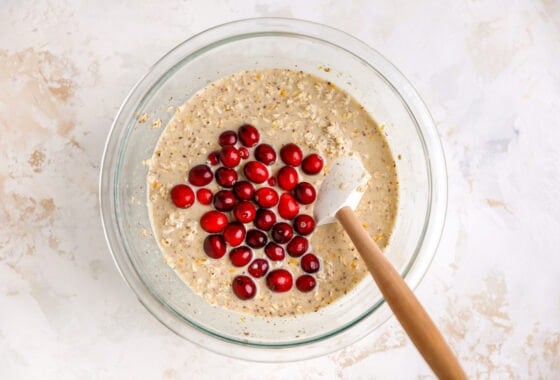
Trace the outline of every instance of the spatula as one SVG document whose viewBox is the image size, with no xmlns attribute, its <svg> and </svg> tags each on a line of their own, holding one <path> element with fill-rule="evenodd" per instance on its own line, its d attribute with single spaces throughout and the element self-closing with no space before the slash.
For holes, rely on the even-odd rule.
<svg viewBox="0 0 560 380">
<path fill-rule="evenodd" d="M 353 210 L 357 207 L 363 194 L 366 190 L 370 175 L 365 169 L 358 155 L 354 154 L 338 158 L 331 168 L 320 188 L 314 210 L 314 215 L 318 226 L 338 221 L 343 227 L 358 251 L 388 304 L 410 338 L 433 371 L 440 379 L 466 379 L 466 376 L 455 356 L 434 323 L 400 275 L 385 257 L 375 242 L 365 230 Z"/>
</svg>

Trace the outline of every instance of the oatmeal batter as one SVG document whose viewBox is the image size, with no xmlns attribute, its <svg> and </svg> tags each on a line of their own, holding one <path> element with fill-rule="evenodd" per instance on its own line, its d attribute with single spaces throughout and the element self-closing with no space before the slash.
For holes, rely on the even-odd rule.
<svg viewBox="0 0 560 380">
<path fill-rule="evenodd" d="M 256 126 L 261 133 L 261 143 L 272 144 L 278 152 L 283 144 L 294 143 L 300 146 L 304 154 L 319 153 L 324 159 L 325 167 L 319 175 L 310 176 L 300 173 L 300 180 L 310 182 L 318 189 L 332 162 L 339 156 L 351 151 L 358 153 L 372 178 L 356 212 L 363 222 L 366 229 L 382 248 L 386 246 L 394 223 L 398 198 L 398 185 L 394 161 L 383 134 L 368 113 L 350 96 L 329 82 L 303 72 L 284 69 L 265 69 L 236 73 L 210 84 L 181 106 L 165 129 L 154 152 L 148 176 L 149 203 L 152 226 L 166 261 L 192 290 L 203 297 L 210 303 L 245 313 L 266 316 L 283 316 L 316 311 L 342 297 L 367 275 L 367 270 L 360 257 L 341 227 L 337 223 L 318 227 L 310 238 L 310 250 L 321 259 L 321 269 L 314 275 L 318 284 L 310 293 L 303 293 L 294 288 L 287 293 L 274 293 L 265 286 L 265 277 L 256 279 L 258 290 L 255 298 L 245 301 L 238 299 L 231 290 L 232 279 L 238 274 L 247 274 L 247 267 L 235 268 L 227 257 L 218 260 L 207 257 L 202 247 L 206 232 L 201 229 L 199 222 L 201 215 L 211 208 L 197 203 L 187 209 L 178 209 L 170 200 L 169 192 L 174 185 L 187 182 L 186 177 L 191 167 L 206 162 L 209 153 L 219 148 L 216 138 L 225 130 L 235 130 L 245 122 Z M 271 270 L 281 267 L 287 269 L 297 278 L 302 272 L 298 259 L 288 256 L 281 262 L 269 261 Z M 300 213 L 313 214 L 312 205 L 301 207 Z M 279 161 L 268 169 L 274 174 L 283 164 Z M 261 248 L 254 251 L 254 258 L 266 257 Z M 219 189 L 214 180 L 207 188 L 214 192 Z"/>
</svg>

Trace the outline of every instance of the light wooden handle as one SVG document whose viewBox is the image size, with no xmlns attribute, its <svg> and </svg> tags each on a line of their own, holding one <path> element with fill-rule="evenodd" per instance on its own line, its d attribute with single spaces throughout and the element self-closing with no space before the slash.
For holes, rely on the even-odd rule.
<svg viewBox="0 0 560 380">
<path fill-rule="evenodd" d="M 466 379 L 466 376 L 454 354 L 431 319 L 403 279 L 386 258 L 377 245 L 365 230 L 353 211 L 347 206 L 337 212 L 336 216 L 359 252 L 388 304 L 410 338 L 433 371 L 441 379 Z"/>
</svg>

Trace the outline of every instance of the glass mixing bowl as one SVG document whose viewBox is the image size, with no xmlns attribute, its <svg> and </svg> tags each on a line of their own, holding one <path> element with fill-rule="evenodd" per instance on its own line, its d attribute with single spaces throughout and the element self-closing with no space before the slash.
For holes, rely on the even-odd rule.
<svg viewBox="0 0 560 380">
<path fill-rule="evenodd" d="M 382 324 L 391 314 L 375 284 L 369 276 L 342 299 L 316 312 L 293 317 L 271 318 L 247 316 L 209 304 L 189 288 L 163 260 L 158 244 L 152 235 L 146 200 L 146 165 L 164 128 L 151 128 L 151 123 L 160 118 L 164 127 L 173 115 L 171 111 L 212 81 L 242 70 L 276 67 L 302 70 L 328 80 L 355 97 L 383 128 L 396 161 L 400 184 L 398 214 L 392 237 L 385 253 L 412 289 L 418 285 L 433 258 L 443 228 L 447 198 L 446 168 L 442 149 L 432 120 L 420 97 L 400 72 L 377 52 L 360 41 L 338 30 L 314 23 L 290 19 L 260 18 L 233 22 L 209 29 L 183 42 L 159 60 L 135 86 L 123 103 L 113 124 L 104 153 L 100 182 L 101 213 L 107 241 L 119 270 L 142 304 L 162 323 L 179 335 L 203 347 L 229 356 L 258 361 L 290 361 L 322 355 L 342 348 L 366 335 Z M 145 123 L 138 122 L 145 113 L 150 117 Z"/>
</svg>

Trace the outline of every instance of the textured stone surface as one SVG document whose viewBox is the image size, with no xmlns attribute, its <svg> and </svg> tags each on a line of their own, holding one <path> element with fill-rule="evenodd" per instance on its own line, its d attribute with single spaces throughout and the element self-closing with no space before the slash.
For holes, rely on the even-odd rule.
<svg viewBox="0 0 560 380">
<path fill-rule="evenodd" d="M 201 1 L 101 2 L 42 1 L 6 1 L 0 9 L 0 378 L 261 378 L 264 372 L 274 379 L 302 376 L 309 378 L 428 378 L 433 376 L 393 318 L 355 345 L 326 357 L 290 364 L 254 364 L 218 356 L 177 337 L 146 312 L 119 276 L 106 247 L 98 214 L 97 187 L 100 158 L 111 121 L 127 92 L 152 63 L 177 43 L 208 27 L 235 19 L 258 16 L 284 16 L 308 19 L 332 25 L 365 40 L 397 65 L 420 92 L 432 113 L 442 138 L 448 161 L 450 199 L 447 224 L 440 249 L 417 294 L 451 342 L 472 378 L 558 378 L 560 374 L 560 219 L 560 148 L 560 6 L 555 1 L 462 1 L 384 2 L 354 1 L 352 10 L 342 2 L 297 1 L 275 2 Z"/>
</svg>

